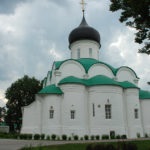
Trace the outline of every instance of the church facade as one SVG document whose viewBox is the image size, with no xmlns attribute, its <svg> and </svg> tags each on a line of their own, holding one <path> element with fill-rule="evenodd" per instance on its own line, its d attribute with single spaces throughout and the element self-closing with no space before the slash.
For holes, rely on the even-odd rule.
<svg viewBox="0 0 150 150">
<path fill-rule="evenodd" d="M 36 99 L 31 105 L 23 107 L 23 119 L 21 133 L 28 133 L 37 134 L 35 133 L 50 135 L 55 134 L 59 136 L 65 134 L 69 136 L 77 135 L 82 138 L 85 135 L 100 135 L 106 134 L 125 135 L 129 138 L 136 138 L 138 133 L 143 137 L 145 133 L 150 134 L 150 91 L 144 91 L 138 87 L 138 83 L 139 79 L 136 73 L 131 68 L 124 66 L 119 68 L 115 68 L 106 63 L 99 61 L 99 50 L 101 46 L 100 41 L 100 35 L 98 31 L 88 25 L 83 14 L 83 18 L 80 25 L 72 31 L 69 36 L 69 46 L 71 54 L 71 58 L 63 61 L 57 61 L 53 63 L 51 71 L 48 71 L 47 77 L 44 79 L 43 88 L 40 92 L 36 94 Z"/>
</svg>

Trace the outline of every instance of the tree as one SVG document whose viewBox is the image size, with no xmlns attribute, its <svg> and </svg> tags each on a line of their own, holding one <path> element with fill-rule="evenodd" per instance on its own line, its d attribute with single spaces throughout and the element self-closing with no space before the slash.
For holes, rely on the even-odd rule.
<svg viewBox="0 0 150 150">
<path fill-rule="evenodd" d="M 139 49 L 140 54 L 141 53 L 145 53 L 149 55 L 150 53 L 150 1 L 148 0 L 111 0 L 110 11 L 114 12 L 120 10 L 121 10 L 120 22 L 125 22 L 127 26 L 129 26 L 134 28 L 138 31 L 137 32 L 135 35 L 135 42 L 141 44 L 143 44 L 143 48 Z"/>
<path fill-rule="evenodd" d="M 7 113 L 5 118 L 6 122 L 10 127 L 10 131 L 20 130 L 22 122 L 22 113 L 21 108 L 30 104 L 35 100 L 35 94 L 39 91 L 40 91 L 42 87 L 40 81 L 39 81 L 33 77 L 31 78 L 29 78 L 26 74 L 23 78 L 19 79 L 13 83 L 11 85 L 6 91 L 5 93 L 5 97 L 9 100 L 8 101 L 6 104 L 7 109 Z"/>
</svg>

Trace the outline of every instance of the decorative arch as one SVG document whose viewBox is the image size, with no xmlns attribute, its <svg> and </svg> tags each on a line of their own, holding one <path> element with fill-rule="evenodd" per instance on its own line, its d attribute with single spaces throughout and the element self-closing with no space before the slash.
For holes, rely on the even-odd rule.
<svg viewBox="0 0 150 150">
<path fill-rule="evenodd" d="M 109 66 L 103 63 L 97 63 L 95 64 L 94 64 L 89 68 L 88 73 L 90 78 L 97 75 L 103 75 L 107 76 L 111 78 L 114 78 L 114 74 L 112 70 L 111 70 Z"/>
</svg>

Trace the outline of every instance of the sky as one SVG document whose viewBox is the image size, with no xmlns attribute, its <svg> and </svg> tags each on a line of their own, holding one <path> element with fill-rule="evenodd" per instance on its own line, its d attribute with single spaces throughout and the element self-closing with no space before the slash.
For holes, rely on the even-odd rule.
<svg viewBox="0 0 150 150">
<path fill-rule="evenodd" d="M 0 0 L 0 107 L 4 106 L 7 101 L 5 98 L 5 90 L 14 82 L 25 75 L 36 78 L 41 81 L 46 76 L 48 71 L 51 70 L 53 61 L 63 60 L 70 58 L 70 53 L 68 39 L 69 33 L 80 24 L 82 17 L 81 5 L 80 4 L 81 0 Z M 121 66 L 128 66 L 134 70 L 140 79 L 139 82 L 139 87 L 145 90 L 150 90 L 150 86 L 146 83 L 150 80 L 150 57 L 146 54 L 139 54 L 138 49 L 142 46 L 134 42 L 136 30 L 128 27 L 124 24 L 119 22 L 120 12 L 110 12 L 109 10 L 110 0 L 86 0 L 86 8 L 85 15 L 87 23 L 99 31 L 101 38 L 100 60 L 117 68 Z"/>
</svg>

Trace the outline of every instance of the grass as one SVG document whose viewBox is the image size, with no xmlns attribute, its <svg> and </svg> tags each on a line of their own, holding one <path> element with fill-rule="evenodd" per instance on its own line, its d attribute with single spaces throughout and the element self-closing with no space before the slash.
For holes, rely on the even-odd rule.
<svg viewBox="0 0 150 150">
<path fill-rule="evenodd" d="M 60 145 L 46 146 L 42 146 L 36 147 L 32 148 L 34 147 L 23 148 L 20 150 L 86 150 L 87 145 L 89 145 L 89 143 L 84 143 L 86 144 L 68 144 Z M 150 150 L 150 140 L 146 140 L 148 141 L 132 141 L 132 143 L 135 143 L 137 145 L 138 149 L 139 150 Z M 112 144 L 116 146 L 118 145 L 118 142 L 113 142 Z M 105 144 L 109 144 L 107 143 L 105 143 Z M 110 144 L 110 141 L 109 143 Z"/>
</svg>

